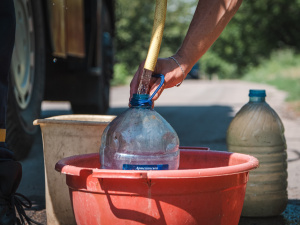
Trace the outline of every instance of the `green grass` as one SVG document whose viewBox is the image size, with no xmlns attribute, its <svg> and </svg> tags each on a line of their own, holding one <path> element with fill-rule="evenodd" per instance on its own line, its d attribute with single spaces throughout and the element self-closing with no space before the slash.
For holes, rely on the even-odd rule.
<svg viewBox="0 0 300 225">
<path fill-rule="evenodd" d="M 288 96 L 286 100 L 289 101 L 299 101 L 300 99 L 300 79 L 284 78 L 277 78 L 279 79 L 270 80 L 268 83 L 276 87 L 281 90 L 288 92 Z M 299 69 L 299 74 L 300 72 L 300 67 Z"/>
<path fill-rule="evenodd" d="M 133 76 L 133 75 L 130 76 L 127 68 L 125 64 L 121 63 L 118 63 L 114 65 L 114 75 L 112 80 L 111 83 L 112 86 L 127 85 L 129 85 L 131 80 Z"/>
<path fill-rule="evenodd" d="M 300 111 L 299 105 L 300 101 L 300 55 L 294 54 L 293 50 L 283 50 L 274 52 L 268 60 L 262 60 L 259 66 L 254 68 L 249 69 L 248 73 L 243 77 L 243 80 L 269 84 L 276 87 L 280 90 L 286 91 L 288 94 L 286 101 L 290 102 L 294 105 L 297 105 L 297 111 Z"/>
</svg>

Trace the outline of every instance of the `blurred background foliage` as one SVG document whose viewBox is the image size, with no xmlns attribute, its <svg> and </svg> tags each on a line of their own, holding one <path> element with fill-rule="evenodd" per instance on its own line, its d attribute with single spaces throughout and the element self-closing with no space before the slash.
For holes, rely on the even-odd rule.
<svg viewBox="0 0 300 225">
<path fill-rule="evenodd" d="M 115 43 L 115 67 L 114 76 L 118 76 L 113 80 L 113 84 L 121 84 L 128 80 L 123 77 L 132 77 L 142 60 L 146 58 L 151 36 L 153 21 L 155 6 L 155 0 L 142 0 L 138 1 L 126 0 L 116 0 L 116 20 Z M 163 38 L 159 57 L 168 57 L 175 53 L 179 47 L 186 33 L 194 12 L 197 1 L 185 0 L 169 0 L 168 3 L 167 16 Z"/>
<path fill-rule="evenodd" d="M 199 60 L 200 70 L 200 78 L 216 76 L 220 79 L 234 79 L 241 78 L 254 80 L 255 79 L 260 82 L 283 83 L 277 80 L 281 72 L 281 77 L 296 80 L 299 86 L 300 74 L 299 54 L 300 46 L 300 0 L 266 0 L 262 1 L 252 0 L 244 0 L 239 10 L 217 40 L 204 56 Z M 135 72 L 140 62 L 146 58 L 148 48 L 151 34 L 155 2 L 154 0 L 133 1 L 131 0 L 116 0 L 116 23 L 115 56 L 116 60 L 115 67 L 115 74 L 114 85 L 121 84 L 131 79 Z M 196 0 L 168 0 L 168 8 L 165 29 L 160 53 L 160 57 L 167 57 L 175 53 L 181 44 L 186 33 L 198 1 Z M 287 71 L 293 71 L 294 76 L 286 75 Z M 278 75 L 270 76 L 275 73 Z"/>
</svg>

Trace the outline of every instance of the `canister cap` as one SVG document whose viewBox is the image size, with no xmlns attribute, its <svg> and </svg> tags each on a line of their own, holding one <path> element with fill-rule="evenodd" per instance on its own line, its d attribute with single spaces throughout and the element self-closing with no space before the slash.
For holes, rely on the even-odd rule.
<svg viewBox="0 0 300 225">
<path fill-rule="evenodd" d="M 249 92 L 249 97 L 266 97 L 266 93 L 265 90 L 255 90 L 251 89 Z"/>
</svg>

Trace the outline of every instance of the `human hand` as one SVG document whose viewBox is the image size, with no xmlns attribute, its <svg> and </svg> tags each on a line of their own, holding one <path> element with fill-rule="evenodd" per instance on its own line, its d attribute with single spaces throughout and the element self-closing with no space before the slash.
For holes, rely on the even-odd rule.
<svg viewBox="0 0 300 225">
<path fill-rule="evenodd" d="M 165 82 L 152 99 L 153 102 L 157 100 L 162 93 L 164 89 L 173 87 L 182 82 L 186 75 L 186 71 L 185 74 L 184 74 L 180 67 L 177 64 L 172 58 L 160 58 L 157 60 L 156 67 L 154 73 L 155 74 L 163 74 L 165 77 Z M 139 67 L 132 80 L 130 84 L 130 100 L 135 92 L 136 94 L 137 92 L 141 76 L 143 72 L 144 66 L 144 62 L 142 62 L 139 66 Z M 152 95 L 155 90 L 156 90 L 160 83 L 160 78 L 158 78 L 152 77 L 150 83 L 150 96 Z M 176 56 L 173 56 L 180 64 L 184 71 L 188 67 L 181 63 L 180 57 Z"/>
</svg>

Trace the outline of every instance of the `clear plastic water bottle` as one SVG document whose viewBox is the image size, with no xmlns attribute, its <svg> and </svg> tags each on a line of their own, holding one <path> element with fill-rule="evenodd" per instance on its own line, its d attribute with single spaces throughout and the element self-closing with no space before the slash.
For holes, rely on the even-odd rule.
<svg viewBox="0 0 300 225">
<path fill-rule="evenodd" d="M 284 133 L 284 127 L 278 115 L 265 101 L 265 90 L 250 90 L 249 95 L 250 101 L 241 108 L 232 121 L 227 131 L 227 142 L 228 150 L 232 152 L 237 152 L 251 155 L 257 158 L 260 164 L 259 168 L 249 173 L 249 180 L 247 184 L 246 194 L 242 212 L 242 216 L 257 217 L 263 217 L 279 215 L 285 210 L 287 203 L 287 162 L 286 143 Z"/>
<path fill-rule="evenodd" d="M 120 115 L 109 124 L 104 131 L 102 137 L 102 141 L 100 149 L 100 158 L 101 168 L 106 169 L 140 170 L 164 170 L 169 169 L 171 170 L 178 169 L 179 165 L 179 140 L 175 131 L 167 121 L 148 104 L 140 105 L 135 103 L 141 100 L 147 100 L 150 96 L 147 94 L 134 94 L 131 103 L 132 106 Z"/>
</svg>

